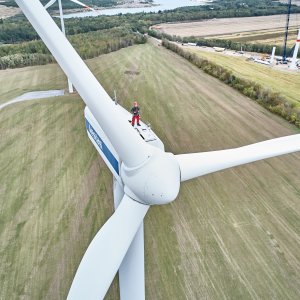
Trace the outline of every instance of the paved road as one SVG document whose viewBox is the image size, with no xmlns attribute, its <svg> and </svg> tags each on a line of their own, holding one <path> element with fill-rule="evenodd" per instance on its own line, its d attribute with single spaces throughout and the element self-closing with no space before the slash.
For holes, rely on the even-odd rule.
<svg viewBox="0 0 300 300">
<path fill-rule="evenodd" d="M 22 95 L 12 100 L 1 105 L 0 106 L 0 110 L 5 107 L 19 102 L 27 101 L 37 99 L 45 99 L 53 97 L 62 96 L 64 95 L 64 90 L 50 90 L 48 91 L 41 91 L 29 92 Z"/>
</svg>

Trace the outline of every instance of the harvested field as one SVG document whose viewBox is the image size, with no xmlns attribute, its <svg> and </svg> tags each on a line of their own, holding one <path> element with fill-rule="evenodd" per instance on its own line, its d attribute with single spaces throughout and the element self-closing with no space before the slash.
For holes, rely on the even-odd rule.
<svg viewBox="0 0 300 300">
<path fill-rule="evenodd" d="M 299 7 L 300 3 L 300 0 L 293 0 L 292 3 L 294 5 L 298 5 Z M 279 0 L 279 2 L 281 2 L 285 4 L 287 4 L 287 0 Z"/>
<path fill-rule="evenodd" d="M 270 29 L 254 31 L 249 31 L 241 33 L 237 33 L 222 35 L 212 36 L 208 37 L 211 38 L 231 40 L 235 42 L 254 43 L 274 45 L 279 46 L 283 46 L 284 40 L 285 29 L 284 28 L 280 29 Z M 287 47 L 291 47 L 294 45 L 297 38 L 299 28 L 296 26 L 289 28 L 289 33 L 287 43 Z"/>
<path fill-rule="evenodd" d="M 175 35 L 183 37 L 190 36 L 204 37 L 224 35 L 228 35 L 228 34 L 245 32 L 261 30 L 272 29 L 277 29 L 285 27 L 286 15 L 276 15 L 274 16 L 246 17 L 240 18 L 226 18 L 205 20 L 197 22 L 179 23 L 169 23 L 161 24 L 153 26 L 153 28 L 171 35 Z M 300 14 L 292 14 L 290 21 L 290 26 L 295 26 L 299 27 L 300 23 Z"/>
<path fill-rule="evenodd" d="M 169 205 L 151 208 L 145 220 L 146 299 L 300 299 L 300 179 L 299 175 L 300 157 L 298 153 L 213 174 L 184 184 L 176 201 Z M 65 96 L 52 101 L 30 102 L 7 107 L 0 112 L 0 239 L 0 276 L 1 280 L 0 299 L 65 299 L 75 271 L 86 248 L 98 229 L 112 213 L 112 177 L 85 134 L 83 115 L 83 104 L 77 96 Z M 129 108 L 134 98 L 140 102 L 143 120 L 150 122 L 154 130 L 164 142 L 167 150 L 176 153 L 203 151 L 238 146 L 271 138 L 300 132 L 296 128 L 265 110 L 237 92 L 204 73 L 183 59 L 161 47 L 147 44 L 128 48 L 88 61 L 89 65 L 111 95 L 115 89 L 122 104 Z M 105 299 L 118 299 L 116 280 Z M 46 66 L 27 68 L 33 71 L 47 70 Z M 10 80 L 19 75 L 17 69 L 10 73 Z M 127 74 L 126 70 L 135 70 L 136 75 Z M 27 89 L 29 83 L 25 80 L 23 88 Z M 61 88 L 58 82 L 51 88 Z M 63 76 L 56 65 L 58 76 Z"/>
<path fill-rule="evenodd" d="M 15 15 L 19 13 L 20 13 L 20 9 L 18 8 L 12 7 L 8 7 L 4 5 L 1 5 L 0 3 L 0 19 L 4 19 Z"/>
</svg>

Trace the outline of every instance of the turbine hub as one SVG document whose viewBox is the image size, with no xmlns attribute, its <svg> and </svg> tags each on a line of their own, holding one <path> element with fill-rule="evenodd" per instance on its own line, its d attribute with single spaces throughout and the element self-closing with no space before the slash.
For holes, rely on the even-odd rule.
<svg viewBox="0 0 300 300">
<path fill-rule="evenodd" d="M 160 205 L 169 203 L 176 199 L 179 192 L 180 184 L 180 170 L 179 165 L 173 154 L 164 152 L 155 148 L 153 148 L 152 154 L 146 162 L 139 166 L 134 168 L 129 168 L 122 164 L 121 169 L 121 176 L 125 186 L 125 193 L 137 201 L 147 205 Z"/>
</svg>

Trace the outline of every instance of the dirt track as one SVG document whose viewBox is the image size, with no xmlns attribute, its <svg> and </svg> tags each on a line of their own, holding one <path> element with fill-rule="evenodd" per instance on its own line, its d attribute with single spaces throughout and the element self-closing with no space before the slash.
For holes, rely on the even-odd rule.
<svg viewBox="0 0 300 300">
<path fill-rule="evenodd" d="M 3 103 L 5 104 L 0 104 L 0 110 L 5 107 L 9 105 L 25 101 L 28 101 L 38 99 L 47 99 L 53 97 L 61 96 L 64 95 L 64 90 L 49 90 L 47 91 L 42 91 L 32 92 L 26 93 L 10 101 Z"/>
<path fill-rule="evenodd" d="M 285 27 L 286 15 L 277 15 L 275 16 L 252 17 L 238 18 L 228 18 L 214 19 L 196 22 L 180 23 L 174 23 L 160 24 L 152 27 L 168 34 L 182 36 L 208 36 L 228 34 L 232 33 L 277 28 Z M 299 25 L 300 21 L 300 14 L 291 15 L 290 26 L 295 26 Z"/>
</svg>

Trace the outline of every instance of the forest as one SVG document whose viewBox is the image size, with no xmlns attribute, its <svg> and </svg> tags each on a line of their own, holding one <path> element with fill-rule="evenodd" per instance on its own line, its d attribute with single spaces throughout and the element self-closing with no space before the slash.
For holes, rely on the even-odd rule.
<svg viewBox="0 0 300 300">
<path fill-rule="evenodd" d="M 116 5 L 118 1 L 116 0 L 84 0 L 84 3 L 89 6 L 96 7 L 110 7 Z M 78 5 L 68 0 L 62 0 L 62 4 L 64 8 L 69 9 L 74 8 L 78 8 Z M 15 7 L 17 7 L 17 5 L 15 1 L 13 0 L 8 0 L 3 3 L 0 3 L 3 5 Z M 52 10 L 56 10 L 58 9 L 58 5 L 56 1 L 49 9 Z M 48 0 L 40 0 L 40 2 L 44 5 L 48 3 L 50 1 Z"/>
<path fill-rule="evenodd" d="M 155 13 L 121 14 L 113 16 L 101 16 L 97 17 L 66 19 L 66 26 L 67 34 L 71 35 L 122 26 L 130 26 L 135 31 L 146 32 L 151 25 L 167 22 L 186 21 L 191 21 L 215 18 L 223 18 L 257 16 L 266 15 L 283 14 L 287 12 L 287 6 L 277 1 L 265 0 L 245 0 L 242 2 L 237 0 L 225 1 L 218 0 L 208 5 L 187 7 L 178 8 L 174 10 Z M 39 38 L 29 23 L 24 16 L 20 15 L 9 19 L 0 20 L 0 44 L 15 43 L 34 40 Z M 292 13 L 300 13 L 300 7 L 293 5 L 292 9 Z M 58 23 L 58 19 L 55 21 Z"/>
<path fill-rule="evenodd" d="M 123 27 L 115 27 L 116 28 L 95 31 L 83 34 L 78 34 L 70 36 L 69 40 L 80 55 L 84 59 L 92 58 L 107 53 L 118 50 L 122 48 L 130 46 L 134 44 L 146 43 L 146 37 L 139 33 L 134 33 L 129 28 Z M 0 69 L 14 68 L 52 63 L 56 62 L 42 41 L 38 40 L 18 44 L 8 45 L 3 45 L 0 49 Z"/>
</svg>

